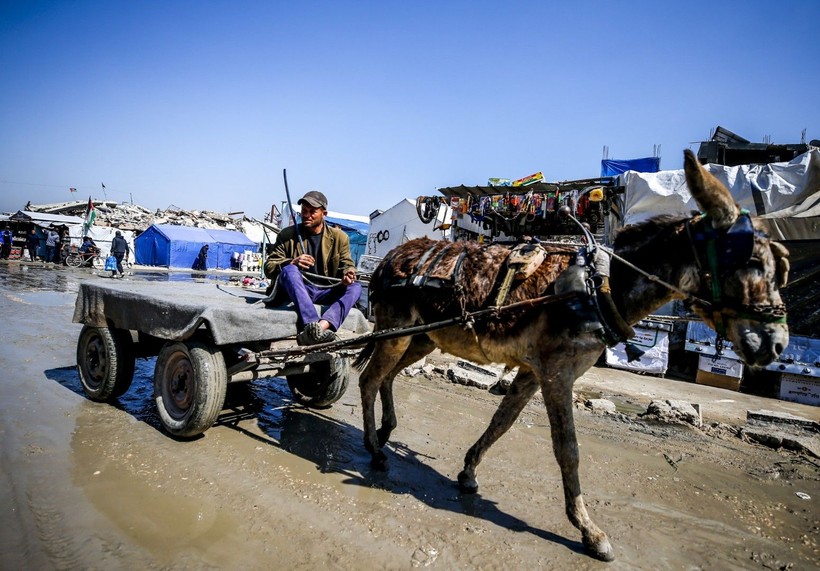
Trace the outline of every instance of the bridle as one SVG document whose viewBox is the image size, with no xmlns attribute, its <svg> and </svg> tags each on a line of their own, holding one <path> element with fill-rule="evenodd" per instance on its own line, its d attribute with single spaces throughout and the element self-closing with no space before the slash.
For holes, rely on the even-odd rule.
<svg viewBox="0 0 820 571">
<path fill-rule="evenodd" d="M 716 331 L 720 337 L 726 337 L 726 321 L 731 318 L 750 319 L 765 323 L 786 323 L 787 316 L 784 304 L 732 304 L 725 301 L 720 277 L 730 270 L 747 264 L 752 256 L 755 235 L 764 235 L 754 229 L 749 212 L 742 208 L 739 217 L 728 230 L 714 228 L 709 217 L 704 214 L 686 220 L 685 225 L 688 238 L 699 272 L 706 282 L 711 293 L 711 301 L 699 297 L 663 280 L 633 264 L 610 249 L 605 249 L 610 256 L 644 276 L 649 280 L 681 295 L 688 303 L 699 306 L 711 313 Z M 701 230 L 695 226 L 700 222 L 704 225 Z"/>
<path fill-rule="evenodd" d="M 755 230 L 749 212 L 742 208 L 735 222 L 727 229 L 714 228 L 711 218 L 705 214 L 685 221 L 685 225 L 696 264 L 710 291 L 712 300 L 708 302 L 692 295 L 693 301 L 711 311 L 716 331 L 721 336 L 726 336 L 726 321 L 730 318 L 749 319 L 765 323 L 786 323 L 786 312 L 784 304 L 737 304 L 729 303 L 725 300 L 722 285 L 722 278 L 728 271 L 746 265 L 752 257 L 755 236 L 766 236 L 763 233 Z M 699 221 L 702 228 L 695 226 Z"/>
</svg>

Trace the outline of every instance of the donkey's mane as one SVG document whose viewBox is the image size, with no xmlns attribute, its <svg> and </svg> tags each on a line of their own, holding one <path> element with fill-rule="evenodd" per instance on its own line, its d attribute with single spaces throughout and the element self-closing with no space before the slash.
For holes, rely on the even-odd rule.
<svg viewBox="0 0 820 571">
<path fill-rule="evenodd" d="M 613 244 L 615 251 L 623 254 L 651 245 L 661 246 L 666 240 L 659 240 L 664 234 L 672 232 L 689 217 L 677 215 L 661 214 L 639 223 L 625 227 L 619 231 Z"/>
</svg>

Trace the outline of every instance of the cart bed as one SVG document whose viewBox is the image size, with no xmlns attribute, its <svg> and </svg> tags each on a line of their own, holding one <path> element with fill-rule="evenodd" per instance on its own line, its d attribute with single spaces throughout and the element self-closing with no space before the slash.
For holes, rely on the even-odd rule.
<svg viewBox="0 0 820 571">
<path fill-rule="evenodd" d="M 190 338 L 204 323 L 207 327 L 216 345 L 228 345 L 280 339 L 295 336 L 297 315 L 292 305 L 270 308 L 262 302 L 264 295 L 221 284 L 154 282 L 122 282 L 105 282 L 88 281 L 81 283 L 75 305 L 73 322 L 96 327 L 110 327 L 141 332 L 161 339 L 183 341 Z M 369 332 L 369 326 L 362 313 L 354 308 L 342 325 L 343 329 L 359 334 Z"/>
</svg>

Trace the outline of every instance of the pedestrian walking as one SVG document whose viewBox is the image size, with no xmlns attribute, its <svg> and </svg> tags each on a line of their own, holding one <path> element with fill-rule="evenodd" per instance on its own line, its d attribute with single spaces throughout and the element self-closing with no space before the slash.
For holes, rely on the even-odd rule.
<svg viewBox="0 0 820 571">
<path fill-rule="evenodd" d="M 116 231 L 114 239 L 112 240 L 111 253 L 116 259 L 116 270 L 112 270 L 112 278 L 117 277 L 117 271 L 120 277 L 124 276 L 124 272 L 122 264 L 122 260 L 130 254 L 130 248 L 126 240 L 122 236 L 121 231 Z"/>
<path fill-rule="evenodd" d="M 37 235 L 36 229 L 32 228 L 29 235 L 27 237 L 27 247 L 31 262 L 36 261 L 37 257 L 37 252 L 39 245 L 39 238 Z"/>
</svg>

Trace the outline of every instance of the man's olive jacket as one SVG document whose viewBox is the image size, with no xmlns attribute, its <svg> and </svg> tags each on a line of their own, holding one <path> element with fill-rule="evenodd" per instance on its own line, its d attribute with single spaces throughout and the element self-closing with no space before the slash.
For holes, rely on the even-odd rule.
<svg viewBox="0 0 820 571">
<path fill-rule="evenodd" d="M 321 267 L 317 269 L 317 274 L 334 278 L 342 278 L 346 270 L 356 269 L 350 252 L 349 237 L 342 230 L 325 224 L 321 245 Z M 299 243 L 295 226 L 291 226 L 280 231 L 271 254 L 267 257 L 264 267 L 265 274 L 274 284 L 283 267 L 288 264 L 299 255 L 305 253 Z M 302 232 L 302 239 L 307 243 L 307 236 Z"/>
</svg>

